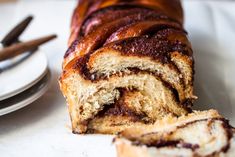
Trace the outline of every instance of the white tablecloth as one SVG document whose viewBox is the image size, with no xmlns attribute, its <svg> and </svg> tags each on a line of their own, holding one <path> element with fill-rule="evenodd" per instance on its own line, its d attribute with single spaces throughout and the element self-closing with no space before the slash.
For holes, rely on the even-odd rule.
<svg viewBox="0 0 235 157">
<path fill-rule="evenodd" d="M 112 136 L 91 135 L 81 136 L 72 134 L 70 128 L 70 122 L 65 101 L 59 90 L 57 80 L 61 71 L 61 64 L 63 55 L 67 47 L 66 44 L 69 33 L 69 26 L 72 12 L 77 2 L 68 0 L 45 0 L 43 1 L 20 1 L 16 3 L 6 3 L 0 6 L 0 38 L 18 22 L 28 15 L 31 14 L 35 16 L 34 20 L 22 37 L 22 41 L 53 33 L 57 33 L 59 37 L 57 40 L 45 45 L 41 49 L 47 56 L 49 61 L 49 65 L 53 75 L 51 87 L 45 95 L 32 104 L 22 109 L 10 114 L 0 117 L 0 157 L 11 156 L 35 156 L 55 156 L 100 157 L 115 157 L 115 149 L 111 142 Z M 230 119 L 232 124 L 235 125 L 235 26 L 235 3 L 231 1 L 218 1 L 184 0 L 185 18 L 185 26 L 193 46 L 196 62 L 196 78 L 195 82 L 196 92 L 199 98 L 195 105 L 195 109 L 201 109 L 216 108 L 225 116 Z"/>
</svg>

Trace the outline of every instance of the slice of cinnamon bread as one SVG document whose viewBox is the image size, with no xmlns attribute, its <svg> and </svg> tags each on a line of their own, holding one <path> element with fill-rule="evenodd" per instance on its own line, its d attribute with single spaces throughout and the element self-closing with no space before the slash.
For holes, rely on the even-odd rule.
<svg viewBox="0 0 235 157">
<path fill-rule="evenodd" d="M 206 111 L 202 111 L 200 112 L 196 111 L 186 116 L 182 116 L 178 118 L 173 117 L 169 116 L 161 120 L 155 122 L 155 124 L 144 127 L 137 127 L 126 130 L 120 133 L 118 137 L 114 140 L 117 149 L 118 157 L 186 157 L 233 157 L 235 154 L 235 130 L 228 123 L 228 121 L 221 116 L 214 110 L 210 110 Z"/>
</svg>

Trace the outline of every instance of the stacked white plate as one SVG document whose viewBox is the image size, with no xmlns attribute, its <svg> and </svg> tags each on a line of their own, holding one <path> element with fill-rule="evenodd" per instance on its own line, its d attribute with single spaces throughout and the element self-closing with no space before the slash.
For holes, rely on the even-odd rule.
<svg viewBox="0 0 235 157">
<path fill-rule="evenodd" d="M 0 62 L 0 116 L 12 112 L 32 103 L 32 102 L 36 100 L 44 94 L 47 90 L 49 86 L 51 76 L 50 75 L 50 71 L 48 70 L 48 66 L 47 59 L 44 53 L 39 50 L 31 54 L 25 54 L 3 62 Z"/>
</svg>

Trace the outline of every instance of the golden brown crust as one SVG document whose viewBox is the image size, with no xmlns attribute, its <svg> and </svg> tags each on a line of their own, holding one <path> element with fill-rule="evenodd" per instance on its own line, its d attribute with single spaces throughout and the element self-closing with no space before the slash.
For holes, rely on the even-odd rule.
<svg viewBox="0 0 235 157">
<path fill-rule="evenodd" d="M 107 39 L 105 44 L 107 44 L 121 39 L 125 39 L 127 38 L 140 36 L 146 34 L 150 33 L 149 32 L 153 33 L 158 31 L 161 30 L 168 28 L 182 29 L 180 25 L 178 23 L 165 19 L 162 20 L 150 21 L 143 21 L 134 23 L 121 28 L 115 32 Z"/>
<path fill-rule="evenodd" d="M 94 12 L 84 19 L 82 26 L 78 35 L 81 36 L 85 36 L 87 35 L 99 27 L 108 23 L 128 16 L 142 12 L 148 12 L 149 10 L 149 9 L 142 7 L 138 6 L 126 5 L 116 5 L 114 6 L 106 7 L 98 10 L 95 12 Z M 155 11 L 156 13 L 160 14 L 159 12 Z M 153 11 L 152 9 L 151 11 Z"/>
<path fill-rule="evenodd" d="M 182 24 L 183 22 L 183 13 L 180 1 L 181 0 L 134 0 L 126 2 L 125 0 L 95 0 L 97 1 L 91 0 L 80 0 L 79 3 L 74 11 L 71 26 L 71 35 L 69 41 L 69 45 L 71 45 L 74 40 L 78 37 L 81 25 L 83 20 L 92 13 L 98 10 L 100 10 L 104 8 L 111 7 L 117 5 L 121 5 L 125 6 L 127 5 L 131 5 L 149 8 L 153 9 L 157 11 L 160 11 L 176 21 L 177 21 Z"/>
</svg>

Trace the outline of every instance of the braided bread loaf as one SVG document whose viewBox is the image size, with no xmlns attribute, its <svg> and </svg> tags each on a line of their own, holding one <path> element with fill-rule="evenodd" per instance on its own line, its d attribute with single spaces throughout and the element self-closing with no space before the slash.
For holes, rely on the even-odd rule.
<svg viewBox="0 0 235 157">
<path fill-rule="evenodd" d="M 181 4 L 179 0 L 132 0 L 128 1 L 122 0 L 80 0 L 78 5 L 74 12 L 71 29 L 71 34 L 69 42 L 70 46 L 64 57 L 63 70 L 60 80 L 61 91 L 62 91 L 67 100 L 74 133 L 115 133 L 134 125 L 139 126 L 149 124 L 170 114 L 177 116 L 184 115 L 191 111 L 191 105 L 194 98 L 193 91 L 193 59 L 191 45 L 187 38 L 187 34 L 182 27 L 183 20 L 183 16 Z"/>
</svg>

